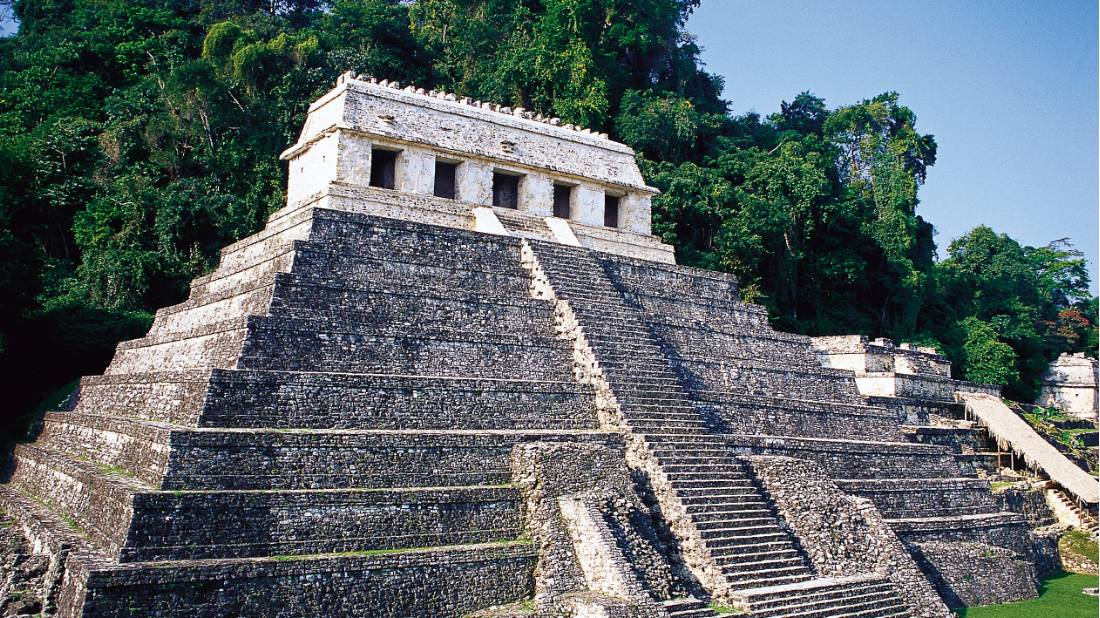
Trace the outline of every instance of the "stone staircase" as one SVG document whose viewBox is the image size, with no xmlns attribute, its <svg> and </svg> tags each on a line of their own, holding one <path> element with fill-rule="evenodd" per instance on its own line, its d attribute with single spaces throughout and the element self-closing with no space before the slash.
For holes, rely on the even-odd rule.
<svg viewBox="0 0 1100 618">
<path fill-rule="evenodd" d="M 752 591 L 746 598 L 746 606 L 754 618 L 825 618 L 829 617 L 864 618 L 900 618 L 912 616 L 911 611 L 898 596 L 891 583 L 880 578 L 854 577 L 840 580 L 823 578 L 799 583 L 773 586 Z"/>
<path fill-rule="evenodd" d="M 623 297 L 640 309 L 687 395 L 705 415 L 709 426 L 715 428 L 738 453 L 785 456 L 815 461 L 845 490 L 871 499 L 887 517 L 903 541 L 920 542 L 935 540 L 979 543 L 1006 547 L 1030 560 L 1032 541 L 1024 518 L 1001 511 L 985 483 L 976 478 L 975 465 L 982 465 L 987 454 L 961 453 L 934 438 L 915 445 L 901 426 L 899 410 L 864 403 L 851 372 L 819 367 L 809 338 L 773 332 L 762 309 L 739 301 L 735 282 L 716 273 L 674 268 L 613 256 L 599 256 L 598 261 Z"/>
<path fill-rule="evenodd" d="M 1057 502 L 1062 508 L 1071 513 L 1077 519 L 1080 528 L 1090 533 L 1093 537 L 1097 537 L 1100 532 L 1100 525 L 1096 516 L 1081 506 L 1067 494 L 1067 492 L 1057 487 L 1053 487 L 1053 483 L 1047 483 L 1052 486 L 1048 490 L 1050 499 Z"/>
<path fill-rule="evenodd" d="M 725 591 L 728 599 L 750 607 L 757 598 L 764 606 L 776 586 L 805 584 L 818 581 L 790 533 L 782 527 L 774 509 L 722 437 L 715 434 L 685 391 L 646 321 L 646 316 L 617 290 L 599 261 L 589 251 L 529 240 L 527 264 L 536 280 L 535 289 L 559 302 L 559 311 L 572 315 L 584 341 L 580 345 L 590 350 L 616 403 L 620 421 L 639 446 L 634 464 L 646 468 L 666 519 L 673 513 L 683 514 L 672 527 L 683 545 L 698 551 L 685 551 L 685 558 L 712 591 Z M 769 615 L 838 616 L 842 615 L 893 616 L 903 604 L 888 581 L 880 578 L 879 584 L 891 592 L 872 600 L 838 592 L 827 602 L 812 594 L 786 604 Z M 848 583 L 844 580 L 830 580 L 828 584 L 841 592 Z"/>
</svg>

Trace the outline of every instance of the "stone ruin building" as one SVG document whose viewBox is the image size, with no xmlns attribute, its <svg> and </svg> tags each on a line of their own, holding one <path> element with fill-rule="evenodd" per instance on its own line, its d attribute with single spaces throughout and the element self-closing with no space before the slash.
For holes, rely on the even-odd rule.
<svg viewBox="0 0 1100 618">
<path fill-rule="evenodd" d="M 917 440 L 896 408 L 867 404 L 850 368 L 822 367 L 809 338 L 771 330 L 764 309 L 741 301 L 734 277 L 675 265 L 672 249 L 650 234 L 650 197 L 631 150 L 600 135 L 531 112 L 348 74 L 311 107 L 300 140 L 283 154 L 290 172 L 287 204 L 256 234 L 224 248 L 217 269 L 194 281 L 186 301 L 160 310 L 147 336 L 120 344 L 104 375 L 85 377 L 67 410 L 48 413 L 36 441 L 16 447 L 0 497 L 22 556 L 38 558 L 37 589 L 47 614 L 63 616 L 715 616 L 717 607 L 739 608 L 759 617 L 941 617 L 980 586 L 984 603 L 1035 596 L 1036 577 L 1051 569 L 1051 542 L 995 499 L 975 460 L 947 444 Z M 6 594 L 24 583 L 8 574 Z"/>
<path fill-rule="evenodd" d="M 1058 409 L 1075 418 L 1090 421 L 1096 425 L 1098 419 L 1098 405 L 1100 401 L 1098 397 L 1098 367 L 1097 360 L 1086 356 L 1082 353 L 1060 355 L 1050 366 L 1043 378 L 1043 383 L 1037 404 Z"/>
</svg>

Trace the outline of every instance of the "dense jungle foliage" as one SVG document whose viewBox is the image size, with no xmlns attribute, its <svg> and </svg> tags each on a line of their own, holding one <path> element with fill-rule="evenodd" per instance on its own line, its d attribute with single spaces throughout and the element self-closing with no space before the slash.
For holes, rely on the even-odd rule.
<svg viewBox="0 0 1100 618">
<path fill-rule="evenodd" d="M 22 426 L 38 400 L 77 375 L 102 371 L 117 340 L 141 336 L 156 308 L 183 300 L 189 280 L 213 267 L 219 247 L 254 232 L 284 200 L 285 172 L 276 155 L 296 138 L 308 104 L 349 70 L 531 109 L 604 131 L 635 148 L 647 179 L 664 192 L 655 200 L 655 232 L 676 246 L 681 263 L 737 273 L 747 299 L 767 306 L 778 329 L 807 334 L 861 333 L 937 345 L 953 359 L 962 377 L 1005 384 L 1011 396 L 1028 399 L 1046 362 L 1062 351 L 1097 350 L 1097 300 L 1090 296 L 1083 257 L 1064 240 L 1032 248 L 982 226 L 952 243 L 938 262 L 932 224 L 918 214 L 918 190 L 937 158 L 936 141 L 918 130 L 915 113 L 889 92 L 835 108 L 808 92 L 796 93 L 772 115 L 732 115 L 721 77 L 706 73 L 685 22 L 699 0 L 245 0 L 6 0 L 0 7 L 20 23 L 17 33 L 0 39 L 0 322 L 0 375 L 4 375 L 8 430 Z"/>
</svg>

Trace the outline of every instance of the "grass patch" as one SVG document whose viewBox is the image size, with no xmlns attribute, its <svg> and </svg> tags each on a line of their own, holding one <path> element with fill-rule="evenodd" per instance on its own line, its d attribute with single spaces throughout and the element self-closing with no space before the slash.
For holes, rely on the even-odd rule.
<svg viewBox="0 0 1100 618">
<path fill-rule="evenodd" d="M 136 476 L 128 470 L 122 467 L 115 465 L 98 464 L 97 467 L 100 472 L 105 475 L 129 478 L 136 478 Z"/>
<path fill-rule="evenodd" d="M 1100 563 L 1100 549 L 1096 540 L 1094 540 L 1090 534 L 1081 530 L 1071 530 L 1063 535 L 1059 542 L 1062 550 L 1079 555 L 1086 558 L 1094 563 Z"/>
<path fill-rule="evenodd" d="M 1093 471 L 1097 468 L 1097 460 L 1095 450 L 1085 447 L 1082 434 L 1092 430 L 1081 432 L 1071 429 L 1061 429 L 1055 423 L 1073 420 L 1057 409 L 1023 404 L 1009 403 L 1009 406 L 1039 434 L 1083 468 Z"/>
<path fill-rule="evenodd" d="M 990 488 L 993 493 L 1000 493 L 1006 489 L 1014 487 L 1019 481 L 992 481 L 990 484 Z"/>
<path fill-rule="evenodd" d="M 747 613 L 746 611 L 739 608 L 726 606 L 715 603 L 710 603 L 709 608 L 719 615 L 743 615 Z"/>
<path fill-rule="evenodd" d="M 1099 606 L 1097 598 L 1082 594 L 1081 590 L 1086 587 L 1097 587 L 1098 577 L 1094 575 L 1083 575 L 1063 573 L 1044 580 L 1041 584 L 1038 598 L 1015 603 L 957 610 L 957 615 L 964 618 L 1096 618 Z"/>
<path fill-rule="evenodd" d="M 269 558 L 278 562 L 286 562 L 324 558 L 361 557 L 380 556 L 428 550 L 448 549 L 462 547 L 460 544 L 450 546 L 429 546 L 402 548 L 392 548 L 312 554 L 273 555 Z M 476 545 L 491 546 L 525 545 L 524 541 L 513 539 L 476 543 Z"/>
</svg>

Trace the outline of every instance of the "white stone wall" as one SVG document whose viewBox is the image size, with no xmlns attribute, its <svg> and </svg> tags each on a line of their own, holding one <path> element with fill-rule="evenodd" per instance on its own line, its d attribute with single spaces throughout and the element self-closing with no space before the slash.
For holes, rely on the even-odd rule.
<svg viewBox="0 0 1100 618">
<path fill-rule="evenodd" d="M 553 179 L 547 174 L 536 172 L 532 172 L 525 175 L 519 183 L 519 209 L 541 217 L 551 216 L 553 209 Z"/>
<path fill-rule="evenodd" d="M 646 185 L 634 161 L 634 152 L 628 147 L 596 135 L 532 120 L 512 113 L 506 114 L 475 106 L 383 86 L 351 78 L 337 86 L 311 107 L 311 117 L 297 145 L 290 152 L 319 133 L 335 125 L 374 136 L 421 144 L 460 155 L 498 160 L 633 189 L 652 192 Z"/>
<path fill-rule="evenodd" d="M 604 220 L 605 193 L 600 187 L 589 184 L 581 184 L 575 188 L 575 207 L 571 213 L 571 219 L 585 225 L 598 226 L 603 226 Z"/>
<path fill-rule="evenodd" d="M 431 196 L 434 192 L 435 164 L 436 156 L 430 149 L 411 147 L 405 147 L 398 158 L 396 190 L 408 193 Z"/>
<path fill-rule="evenodd" d="M 1043 378 L 1043 384 L 1037 404 L 1057 408 L 1071 416 L 1096 422 L 1098 418 L 1098 388 L 1097 361 L 1080 354 L 1063 354 L 1051 364 Z"/>
<path fill-rule="evenodd" d="M 492 177 L 493 169 L 492 165 L 486 162 L 473 160 L 467 160 L 458 165 L 456 172 L 456 186 L 457 200 L 475 205 L 492 206 Z"/>
<path fill-rule="evenodd" d="M 632 150 L 601 135 L 533 118 L 529 112 L 502 108 L 408 88 L 400 89 L 344 76 L 334 89 L 313 104 L 298 142 L 282 155 L 289 163 L 288 211 L 309 205 L 327 205 L 426 222 L 448 222 L 464 228 L 476 228 L 472 208 L 491 205 L 494 171 L 520 175 L 517 212 L 542 219 L 553 214 L 554 183 L 572 186 L 569 219 L 582 246 L 601 251 L 668 263 L 674 262 L 673 249 L 651 235 L 651 197 L 657 191 L 645 185 Z M 446 205 L 416 201 L 354 204 L 348 201 L 348 188 L 360 187 L 372 194 L 387 190 L 369 187 L 372 151 L 381 148 L 398 152 L 393 194 L 433 198 L 436 158 L 457 162 L 455 198 Z M 618 227 L 604 226 L 606 195 L 619 196 Z M 454 218 L 451 207 L 466 209 L 465 218 Z M 338 184 L 340 199 L 331 195 Z M 432 212 L 419 213 L 421 206 Z"/>
</svg>

